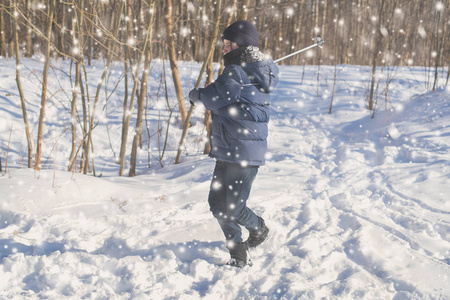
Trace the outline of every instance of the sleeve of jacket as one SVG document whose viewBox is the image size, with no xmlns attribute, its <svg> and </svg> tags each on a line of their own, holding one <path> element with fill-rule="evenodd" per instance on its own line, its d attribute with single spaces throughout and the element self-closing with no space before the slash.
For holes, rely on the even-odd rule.
<svg viewBox="0 0 450 300">
<path fill-rule="evenodd" d="M 240 73 L 235 66 L 230 66 L 225 69 L 222 75 L 217 78 L 216 81 L 209 85 L 205 88 L 201 88 L 197 90 L 192 90 L 189 96 L 191 101 L 195 103 L 196 101 L 202 102 L 206 109 L 213 111 L 217 111 L 221 108 L 234 103 L 238 101 L 242 86 Z"/>
<path fill-rule="evenodd" d="M 191 104 L 195 106 L 196 102 L 200 101 L 199 100 L 200 95 L 200 91 L 201 89 L 196 88 L 192 90 L 191 90 L 189 94 L 189 99 Z"/>
</svg>

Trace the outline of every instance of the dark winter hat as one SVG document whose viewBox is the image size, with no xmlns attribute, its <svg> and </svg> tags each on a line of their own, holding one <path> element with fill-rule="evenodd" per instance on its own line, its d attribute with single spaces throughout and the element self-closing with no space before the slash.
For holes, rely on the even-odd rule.
<svg viewBox="0 0 450 300">
<path fill-rule="evenodd" d="M 237 44 L 242 47 L 243 46 L 247 46 L 251 45 L 254 46 L 258 46 L 259 35 L 257 30 L 255 26 L 251 23 L 247 21 L 243 20 L 238 20 L 225 29 L 222 36 L 222 40 L 226 39 L 231 41 Z"/>
</svg>

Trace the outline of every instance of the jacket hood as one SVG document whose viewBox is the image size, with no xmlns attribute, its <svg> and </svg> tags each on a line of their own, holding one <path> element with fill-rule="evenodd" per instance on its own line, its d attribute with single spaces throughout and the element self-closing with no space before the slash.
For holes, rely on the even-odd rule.
<svg viewBox="0 0 450 300">
<path fill-rule="evenodd" d="M 251 83 L 257 87 L 261 92 L 266 93 L 272 92 L 278 82 L 279 74 L 278 68 L 271 58 L 267 58 L 259 49 L 258 47 L 249 45 L 251 46 L 240 47 L 231 51 L 224 55 L 224 65 L 226 66 L 234 64 L 242 67 L 249 77 Z"/>
<path fill-rule="evenodd" d="M 277 66 L 271 58 L 265 60 L 249 63 L 242 66 L 243 68 L 249 76 L 249 78 L 252 83 L 256 83 L 263 89 L 262 92 L 269 93 L 273 91 L 276 86 L 278 82 L 279 76 L 279 70 Z"/>
</svg>

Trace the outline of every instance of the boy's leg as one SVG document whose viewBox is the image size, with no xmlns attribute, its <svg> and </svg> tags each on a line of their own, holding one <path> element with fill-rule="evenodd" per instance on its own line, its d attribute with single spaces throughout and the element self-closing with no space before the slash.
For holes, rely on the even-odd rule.
<svg viewBox="0 0 450 300">
<path fill-rule="evenodd" d="M 211 182 L 210 190 L 208 199 L 210 210 L 218 221 L 225 236 L 228 241 L 232 240 L 233 242 L 238 243 L 242 242 L 242 237 L 241 230 L 240 226 L 229 217 L 227 211 L 228 204 L 227 203 L 227 185 L 228 187 L 227 178 L 227 162 L 217 161 L 213 175 L 213 178 Z"/>
<path fill-rule="evenodd" d="M 209 198 L 210 209 L 218 221 L 222 229 L 227 240 L 237 243 L 242 242 L 242 231 L 240 225 L 253 230 L 258 229 L 261 225 L 258 216 L 245 205 L 249 196 L 252 184 L 258 171 L 258 167 L 243 167 L 239 164 L 228 163 L 217 160 L 214 172 L 214 177 L 211 183 Z"/>
<path fill-rule="evenodd" d="M 246 205 L 250 194 L 251 188 L 258 171 L 258 166 L 251 166 L 243 167 L 239 164 L 228 164 L 227 180 L 228 186 L 227 184 L 228 215 L 232 220 L 250 230 L 257 230 L 261 225 L 258 216 Z"/>
</svg>

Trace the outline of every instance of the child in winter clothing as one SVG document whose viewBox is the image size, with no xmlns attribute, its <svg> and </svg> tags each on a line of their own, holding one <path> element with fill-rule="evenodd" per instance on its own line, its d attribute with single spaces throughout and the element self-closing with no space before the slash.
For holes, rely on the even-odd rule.
<svg viewBox="0 0 450 300">
<path fill-rule="evenodd" d="M 216 165 L 213 176 L 208 200 L 211 212 L 218 221 L 225 236 L 231 256 L 230 265 L 241 267 L 249 263 L 247 253 L 248 247 L 255 247 L 261 243 L 267 238 L 269 230 L 266 226 L 264 220 L 246 206 L 252 184 L 258 171 L 259 166 L 264 165 L 267 148 L 267 142 L 269 115 L 270 95 L 278 81 L 278 68 L 270 58 L 265 58 L 258 48 L 258 31 L 252 23 L 240 19 L 224 30 L 222 38 L 224 45 L 223 51 L 225 68 L 217 80 L 206 87 L 192 90 L 189 95 L 191 103 L 201 102 L 205 107 L 211 111 L 212 125 L 210 136 L 211 149 L 210 156 L 216 159 Z M 249 231 L 249 239 L 243 243 L 241 225 Z"/>
</svg>

